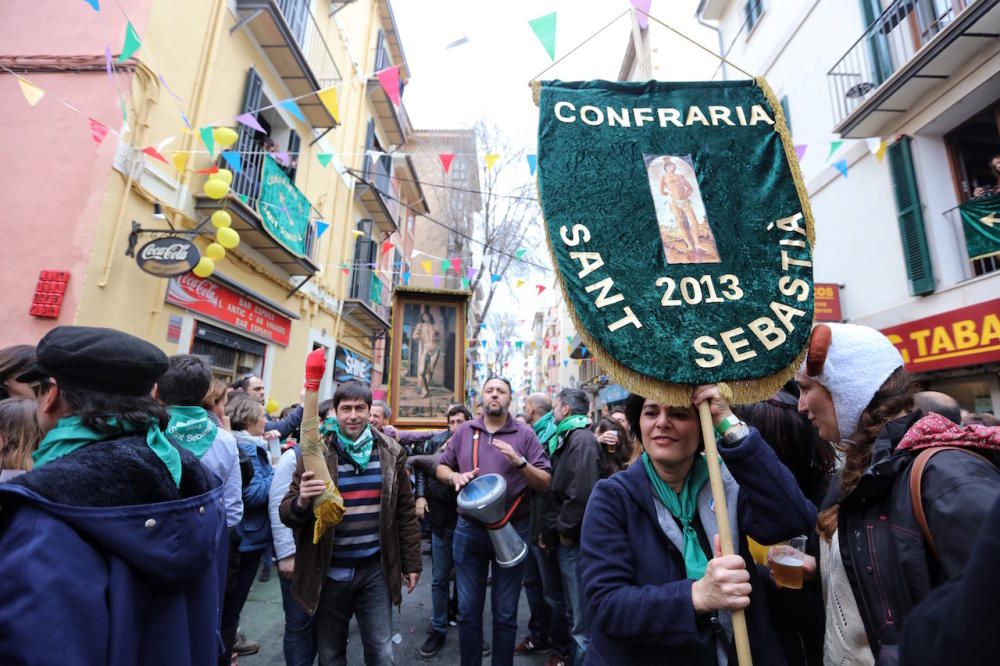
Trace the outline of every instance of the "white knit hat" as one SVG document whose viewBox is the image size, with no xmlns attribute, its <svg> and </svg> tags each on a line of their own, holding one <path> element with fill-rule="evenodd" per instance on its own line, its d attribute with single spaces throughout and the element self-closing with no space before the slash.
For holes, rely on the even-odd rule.
<svg viewBox="0 0 1000 666">
<path fill-rule="evenodd" d="M 850 324 L 818 324 L 813 333 L 813 338 L 822 338 L 816 330 L 826 325 L 831 333 L 825 359 L 819 366 L 820 374 L 808 375 L 807 366 L 815 373 L 814 350 L 821 356 L 824 349 L 814 349 L 814 343 L 810 343 L 810 356 L 801 368 L 810 378 L 827 388 L 833 400 L 841 440 L 851 436 L 856 430 L 862 413 L 882 385 L 896 369 L 903 365 L 902 355 L 883 334 L 869 327 Z"/>
</svg>

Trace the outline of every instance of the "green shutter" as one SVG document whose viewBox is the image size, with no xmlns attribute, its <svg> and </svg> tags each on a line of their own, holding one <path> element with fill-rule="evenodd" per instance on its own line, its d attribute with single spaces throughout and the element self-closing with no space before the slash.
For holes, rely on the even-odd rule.
<svg viewBox="0 0 1000 666">
<path fill-rule="evenodd" d="M 887 148 L 888 155 L 906 268 L 912 295 L 925 295 L 934 291 L 934 278 L 922 213 L 922 209 L 912 159 L 909 137 L 904 137 Z"/>
</svg>

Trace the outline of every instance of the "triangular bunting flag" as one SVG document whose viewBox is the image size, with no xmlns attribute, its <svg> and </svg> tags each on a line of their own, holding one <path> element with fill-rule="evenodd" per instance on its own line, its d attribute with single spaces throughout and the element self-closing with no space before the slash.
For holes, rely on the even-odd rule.
<svg viewBox="0 0 1000 666">
<path fill-rule="evenodd" d="M 339 105 L 337 91 L 336 87 L 332 87 L 318 92 L 317 95 L 324 107 L 333 119 L 335 123 L 340 124 L 339 113 Z"/>
<path fill-rule="evenodd" d="M 329 228 L 330 224 L 323 221 L 317 220 L 316 223 L 316 235 L 317 239 L 321 237 L 325 231 Z"/>
<path fill-rule="evenodd" d="M 432 262 L 429 260 L 422 260 L 420 263 L 421 267 L 423 268 L 425 273 L 430 274 L 432 270 Z"/>
<path fill-rule="evenodd" d="M 381 250 L 381 254 L 384 255 L 394 248 L 394 244 L 391 241 L 387 240 L 382 243 Z"/>
<path fill-rule="evenodd" d="M 355 229 L 351 231 L 352 234 L 356 239 L 366 235 L 364 231 L 356 229 Z"/>
<path fill-rule="evenodd" d="M 344 275 L 346 276 L 350 274 L 350 269 L 346 267 L 342 267 L 341 269 Z"/>
<path fill-rule="evenodd" d="M 525 283 L 526 282 L 522 279 L 517 279 L 516 282 L 516 288 L 518 288 L 522 287 Z"/>
<path fill-rule="evenodd" d="M 442 260 L 441 264 L 442 272 L 443 275 L 447 275 L 447 273 L 450 267 L 450 261 L 448 260 Z"/>
<path fill-rule="evenodd" d="M 461 287 L 464 291 L 469 289 L 470 281 L 466 278 L 461 278 Z"/>
<path fill-rule="evenodd" d="M 865 139 L 868 149 L 871 154 L 875 154 L 877 151 L 881 143 L 881 138 L 877 137 L 870 137 Z"/>
<path fill-rule="evenodd" d="M 888 146 L 888 142 L 886 139 L 882 139 L 880 143 L 879 147 L 875 154 L 878 162 L 881 162 L 884 158 Z"/>
<path fill-rule="evenodd" d="M 461 273 L 462 258 L 453 258 L 449 260 L 451 269 L 457 274 Z"/>
<path fill-rule="evenodd" d="M 123 45 L 118 60 L 123 62 L 131 57 L 141 46 L 141 41 L 131 22 L 128 22 Z"/>
<path fill-rule="evenodd" d="M 562 362 L 564 367 L 567 367 L 569 362 L 569 360 L 568 359 L 564 359 Z"/>
<path fill-rule="evenodd" d="M 194 171 L 195 174 L 210 175 L 218 172 L 219 168 L 216 164 L 208 168 L 200 169 Z"/>
<path fill-rule="evenodd" d="M 570 346 L 571 345 L 574 338 L 572 337 L 574 336 L 567 336 L 567 342 Z"/>
<path fill-rule="evenodd" d="M 45 91 L 39 87 L 31 83 L 26 79 L 18 77 L 18 82 L 25 100 L 32 106 L 36 106 L 45 94 Z"/>
<path fill-rule="evenodd" d="M 444 171 L 446 175 L 448 174 L 453 161 L 455 156 L 454 154 L 446 154 L 439 154 L 439 158 L 443 167 Z"/>
<path fill-rule="evenodd" d="M 213 128 L 210 126 L 202 126 L 198 131 L 203 143 L 206 147 L 210 156 L 214 154 L 214 139 Z"/>
<path fill-rule="evenodd" d="M 400 104 L 401 98 L 399 66 L 393 66 L 376 72 L 376 75 L 383 89 L 394 105 L 398 107 Z"/>
<path fill-rule="evenodd" d="M 487 324 L 485 322 L 480 324 L 480 330 L 484 330 L 484 332 L 487 328 Z"/>
<path fill-rule="evenodd" d="M 636 12 L 636 17 L 639 27 L 644 30 L 647 29 L 649 22 L 649 16 L 647 15 L 650 9 L 652 0 L 631 0 L 631 5 L 635 8 L 642 11 Z"/>
<path fill-rule="evenodd" d="M 177 170 L 179 174 L 182 174 L 185 170 L 189 157 L 189 153 L 185 152 L 177 152 L 172 156 L 171 161 Z"/>
<path fill-rule="evenodd" d="M 527 248 L 519 248 L 515 253 L 515 257 L 519 260 L 523 259 L 523 258 L 527 252 Z"/>
<path fill-rule="evenodd" d="M 409 272 L 403 272 L 402 275 L 403 284 L 404 286 L 408 286 L 411 277 L 411 273 Z"/>
<path fill-rule="evenodd" d="M 487 170 L 491 170 L 500 157 L 500 154 L 491 153 L 484 156 L 484 162 Z"/>
<path fill-rule="evenodd" d="M 325 168 L 329 165 L 333 155 L 326 153 L 320 153 L 316 155 L 321 165 Z"/>
<path fill-rule="evenodd" d="M 491 277 L 491 283 L 496 283 L 500 281 L 501 279 L 501 275 L 497 274 L 492 274 Z"/>
<path fill-rule="evenodd" d="M 109 47 L 106 43 L 105 48 L 105 63 L 106 73 L 110 80 L 113 86 L 115 82 L 114 79 L 112 59 L 112 55 Z"/>
<path fill-rule="evenodd" d="M 467 270 L 467 279 L 472 280 L 475 276 L 477 272 L 477 269 L 473 267 L 468 267 Z"/>
<path fill-rule="evenodd" d="M 848 175 L 848 167 L 847 160 L 845 159 L 834 163 L 832 166 L 839 172 L 840 172 L 842 176 L 846 178 Z"/>
<path fill-rule="evenodd" d="M 839 148 L 843 145 L 844 141 L 839 140 L 831 142 L 829 151 L 828 155 L 826 159 L 828 160 L 836 153 Z"/>
<path fill-rule="evenodd" d="M 530 176 L 534 176 L 537 168 L 537 154 L 530 154 L 526 156 L 529 167 Z"/>
<path fill-rule="evenodd" d="M 441 276 L 435 275 L 433 276 L 432 277 L 433 285 L 435 288 L 439 288 L 441 283 Z"/>
<path fill-rule="evenodd" d="M 380 279 L 374 274 L 371 275 L 370 295 L 372 302 L 381 305 L 382 303 L 382 284 Z"/>
<path fill-rule="evenodd" d="M 794 149 L 798 160 L 801 162 L 809 145 L 805 144 L 794 145 Z"/>
<path fill-rule="evenodd" d="M 96 144 L 100 145 L 100 144 L 106 136 L 108 132 L 108 128 L 98 121 L 97 121 L 92 118 L 88 118 L 89 123 L 92 136 L 92 138 Z"/>
<path fill-rule="evenodd" d="M 300 121 L 304 123 L 306 122 L 304 115 L 294 99 L 289 99 L 278 102 L 278 106 L 282 107 Z"/>
<path fill-rule="evenodd" d="M 266 133 L 264 129 L 254 115 L 250 113 L 245 113 L 236 117 L 235 120 L 239 123 L 261 133 Z"/>
<path fill-rule="evenodd" d="M 556 20 L 557 14 L 555 12 L 529 21 L 529 25 L 548 54 L 550 59 L 554 60 L 555 53 L 556 31 Z"/>
<path fill-rule="evenodd" d="M 84 0 L 88 4 L 96 11 L 100 12 L 99 1 L 100 0 Z"/>
<path fill-rule="evenodd" d="M 157 151 L 155 147 L 150 146 L 143 149 L 141 152 L 152 157 L 166 164 L 169 164 L 168 160 L 161 154 Z"/>
<path fill-rule="evenodd" d="M 221 154 L 224 159 L 234 173 L 241 173 L 242 169 L 241 158 L 240 153 L 236 151 L 222 151 Z"/>
<path fill-rule="evenodd" d="M 285 152 L 274 152 L 276 153 L 271 153 L 271 157 L 277 161 L 284 166 L 287 167 L 290 165 L 290 157 L 289 153 Z"/>
</svg>

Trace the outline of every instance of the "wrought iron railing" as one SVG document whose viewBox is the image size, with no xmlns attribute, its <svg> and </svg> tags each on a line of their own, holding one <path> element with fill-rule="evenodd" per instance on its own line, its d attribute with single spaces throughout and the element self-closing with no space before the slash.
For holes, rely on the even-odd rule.
<svg viewBox="0 0 1000 666">
<path fill-rule="evenodd" d="M 839 124 L 867 100 L 889 78 L 912 59 L 914 55 L 957 17 L 967 7 L 978 0 L 895 0 L 871 23 L 862 35 L 828 73 L 828 82 L 835 119 L 835 124 Z"/>
<path fill-rule="evenodd" d="M 314 17 L 309 8 L 309 0 L 272 0 L 277 6 L 289 27 L 304 55 L 306 62 L 316 78 L 320 89 L 328 88 L 340 81 L 340 74 L 332 54 Z"/>
<path fill-rule="evenodd" d="M 394 223 L 399 227 L 399 203 L 395 198 L 392 190 L 390 169 L 392 157 L 384 154 L 376 159 L 373 158 L 371 153 L 366 153 L 363 167 L 364 179 L 374 186 L 386 207 Z"/>
</svg>

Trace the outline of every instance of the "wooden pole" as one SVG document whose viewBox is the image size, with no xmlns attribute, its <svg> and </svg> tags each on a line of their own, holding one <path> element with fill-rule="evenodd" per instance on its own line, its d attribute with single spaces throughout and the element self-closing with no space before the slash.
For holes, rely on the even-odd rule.
<svg viewBox="0 0 1000 666">
<path fill-rule="evenodd" d="M 652 70 L 650 54 L 648 42 L 643 30 L 639 26 L 637 10 L 633 7 L 630 11 L 631 17 L 632 35 L 639 80 L 648 80 L 652 79 Z"/>
<path fill-rule="evenodd" d="M 715 506 L 715 514 L 723 555 L 734 554 L 733 540 L 721 471 L 714 427 L 709 402 L 705 401 L 698 405 L 713 501 Z M 752 659 L 744 610 L 736 610 L 731 613 L 734 639 L 739 666 L 752 666 Z"/>
</svg>

